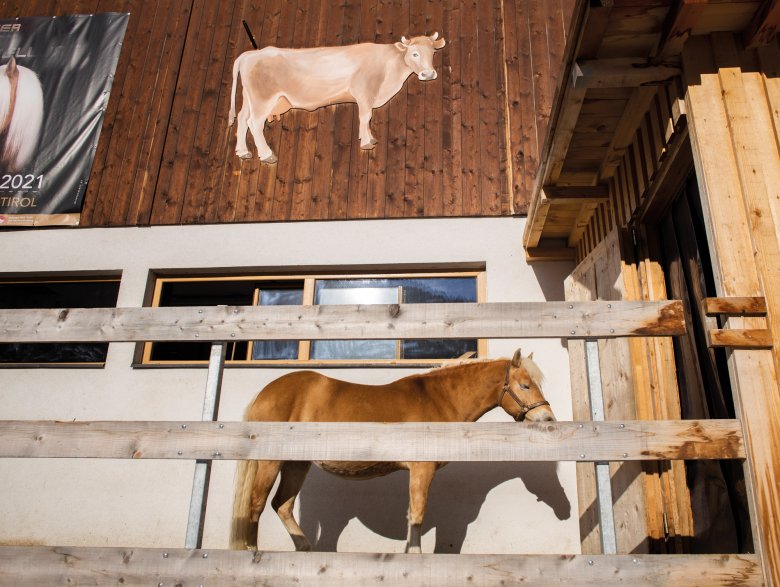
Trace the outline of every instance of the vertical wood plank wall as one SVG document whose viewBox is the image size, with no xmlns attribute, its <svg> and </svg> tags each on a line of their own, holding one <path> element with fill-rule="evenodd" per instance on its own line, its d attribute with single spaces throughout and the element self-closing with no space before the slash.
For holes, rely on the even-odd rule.
<svg viewBox="0 0 780 587">
<path fill-rule="evenodd" d="M 117 11 L 131 15 L 85 199 L 81 226 L 107 226 L 445 216 L 494 216 L 525 213 L 559 71 L 573 0 L 143 0 L 6 0 L 0 3 L 0 18 Z M 241 20 L 249 24 L 259 46 L 304 47 L 372 42 L 389 43 L 414 34 L 440 32 L 448 45 L 434 57 L 439 79 L 425 83 L 412 76 L 389 104 L 375 111 L 372 128 L 379 143 L 370 153 L 359 149 L 356 105 L 326 107 L 315 112 L 291 111 L 265 130 L 269 143 L 279 156 L 278 165 L 263 165 L 256 159 L 241 161 L 235 155 L 235 127 L 227 129 L 233 61 L 241 52 L 252 49 Z"/>
<path fill-rule="evenodd" d="M 731 318 L 728 323 L 731 328 L 769 328 L 775 343 L 771 350 L 731 350 L 729 359 L 736 412 L 746 432 L 747 472 L 749 493 L 757 552 L 761 557 L 769 584 L 780 585 L 780 501 L 777 494 L 780 481 L 780 403 L 776 376 L 780 368 L 780 243 L 780 207 L 778 203 L 780 179 L 778 108 L 780 92 L 776 78 L 780 72 L 780 47 L 776 41 L 757 53 L 742 50 L 739 39 L 730 34 L 722 33 L 691 39 L 683 51 L 683 63 L 687 87 L 685 96 L 691 138 L 718 296 L 765 296 L 767 309 L 766 323 L 760 318 Z"/>
<path fill-rule="evenodd" d="M 610 463 L 618 552 L 645 553 L 681 552 L 682 538 L 693 536 L 693 524 L 683 462 Z M 637 419 L 679 419 L 680 412 L 674 373 L 667 373 L 672 364 L 671 340 L 662 338 L 638 339 L 607 339 L 598 341 L 606 420 Z M 631 257 L 624 239 L 618 230 L 613 230 L 575 270 L 565 282 L 566 299 L 574 301 L 598 300 L 661 299 L 642 292 L 642 285 L 655 280 L 646 274 L 649 268 L 624 261 Z M 601 553 L 595 483 L 594 463 L 577 463 L 577 473 L 582 553 L 592 554 Z M 573 419 L 586 421 L 591 419 L 588 391 L 584 342 L 572 340 L 568 342 L 573 394 Z"/>
</svg>

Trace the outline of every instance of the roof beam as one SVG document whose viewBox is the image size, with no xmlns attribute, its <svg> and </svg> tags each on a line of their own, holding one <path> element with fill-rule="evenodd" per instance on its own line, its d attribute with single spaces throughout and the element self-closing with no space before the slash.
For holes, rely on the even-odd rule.
<svg viewBox="0 0 780 587">
<path fill-rule="evenodd" d="M 675 5 L 668 13 L 664 23 L 658 45 L 652 55 L 654 61 L 659 61 L 674 56 L 680 55 L 684 45 L 702 14 L 707 9 L 708 0 L 678 0 Z"/>
<path fill-rule="evenodd" d="M 575 63 L 571 76 L 570 82 L 566 87 L 562 107 L 554 129 L 551 147 L 548 158 L 550 162 L 548 182 L 552 183 L 556 182 L 562 171 L 563 166 L 573 135 L 587 91 L 587 86 L 578 86 L 577 79 L 582 73 Z"/>
<path fill-rule="evenodd" d="M 635 89 L 626 105 L 603 160 L 599 172 L 599 179 L 602 181 L 612 176 L 624 156 L 626 151 L 633 141 L 635 135 L 657 92 L 657 86 L 642 86 Z"/>
<path fill-rule="evenodd" d="M 679 67 L 665 63 L 659 64 L 652 64 L 645 60 L 634 58 L 609 58 L 611 59 L 581 60 L 574 66 L 579 75 L 573 76 L 574 87 L 580 89 L 636 87 L 646 85 L 659 84 L 679 75 L 681 71 Z"/>
<path fill-rule="evenodd" d="M 562 204 L 599 204 L 608 201 L 609 195 L 608 185 L 603 184 L 594 186 L 545 186 L 543 189 L 544 196 L 553 203 Z"/>
</svg>

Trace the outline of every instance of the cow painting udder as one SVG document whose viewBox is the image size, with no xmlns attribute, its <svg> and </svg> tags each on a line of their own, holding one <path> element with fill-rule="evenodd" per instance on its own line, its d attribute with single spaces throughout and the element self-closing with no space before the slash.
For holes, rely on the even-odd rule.
<svg viewBox="0 0 780 587">
<path fill-rule="evenodd" d="M 251 131 L 261 162 L 272 164 L 278 160 L 266 141 L 263 132 L 265 123 L 294 107 L 311 111 L 321 107 L 339 103 L 352 102 L 357 103 L 359 115 L 359 136 L 361 149 L 372 149 L 377 142 L 371 133 L 369 125 L 373 109 L 384 105 L 400 90 L 408 77 L 414 72 L 422 82 L 437 79 L 437 73 L 433 66 L 434 53 L 445 46 L 445 41 L 435 33 L 429 36 L 402 37 L 401 41 L 391 44 L 365 43 L 341 47 L 329 47 L 298 49 L 283 49 L 272 47 L 242 53 L 234 62 L 229 123 L 231 127 L 236 117 L 236 91 L 239 74 L 242 82 L 242 105 L 238 115 L 236 154 L 241 158 L 251 158 L 246 141 L 247 131 Z"/>
</svg>

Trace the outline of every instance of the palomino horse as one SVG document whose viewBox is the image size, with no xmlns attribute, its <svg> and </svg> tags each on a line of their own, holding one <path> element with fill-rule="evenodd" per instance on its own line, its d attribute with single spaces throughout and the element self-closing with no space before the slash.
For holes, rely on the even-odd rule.
<svg viewBox="0 0 780 587">
<path fill-rule="evenodd" d="M 356 384 L 333 379 L 311 371 L 294 372 L 275 380 L 262 390 L 247 411 L 247 421 L 327 422 L 473 422 L 498 405 L 516 420 L 551 421 L 555 418 L 540 389 L 542 374 L 530 355 L 523 358 L 519 349 L 511 361 L 506 359 L 469 362 L 403 378 L 390 384 L 376 386 Z M 280 484 L 271 503 L 292 539 L 297 550 L 310 550 L 310 544 L 293 515 L 293 505 L 311 465 L 309 461 L 248 461 L 239 467 L 233 515 L 231 547 L 256 549 L 259 518 L 277 476 L 281 473 Z M 315 462 L 324 471 L 352 479 L 371 478 L 402 469 L 409 470 L 409 495 L 407 552 L 421 552 L 421 529 L 430 485 L 436 470 L 444 464 L 432 462 L 327 462 Z"/>
</svg>

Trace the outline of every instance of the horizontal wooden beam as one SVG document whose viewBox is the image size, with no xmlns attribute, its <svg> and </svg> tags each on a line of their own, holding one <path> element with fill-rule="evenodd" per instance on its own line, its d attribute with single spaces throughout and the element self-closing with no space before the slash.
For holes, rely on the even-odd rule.
<svg viewBox="0 0 780 587">
<path fill-rule="evenodd" d="M 773 343 L 771 331 L 767 329 L 711 329 L 709 332 L 709 347 L 723 347 L 739 349 L 767 349 L 772 348 Z"/>
<path fill-rule="evenodd" d="M 543 197 L 547 198 L 551 204 L 566 205 L 575 205 L 600 204 L 609 200 L 609 189 L 607 185 L 603 184 L 594 186 L 560 186 L 548 185 L 543 188 Z"/>
<path fill-rule="evenodd" d="M 561 246 L 552 247 L 544 246 L 539 247 L 526 248 L 526 261 L 530 262 L 547 261 L 576 261 L 576 251 L 572 248 Z"/>
<path fill-rule="evenodd" d="M 609 58 L 607 59 L 581 60 L 577 62 L 577 74 L 574 78 L 574 84 L 577 89 L 634 87 L 661 83 L 681 74 L 681 68 L 667 64 L 652 64 L 646 61 L 633 58 Z"/>
<path fill-rule="evenodd" d="M 765 316 L 767 312 L 766 301 L 765 297 L 722 297 L 712 298 L 702 299 L 702 305 L 704 312 L 707 316 L 729 315 L 732 316 Z"/>
<path fill-rule="evenodd" d="M 630 586 L 701 585 L 712 587 L 732 585 L 756 586 L 763 584 L 757 555 L 578 555 L 390 554 L 314 552 L 266 552 L 214 550 L 48 546 L 0 547 L 0 582 L 18 587 L 45 585 L 222 585 L 316 585 L 320 586 L 363 585 L 425 585 L 435 587 L 468 584 L 489 586 L 520 583 L 530 587 L 569 584 L 598 587 L 616 581 Z M 530 526 L 517 531 L 534 532 Z"/>
<path fill-rule="evenodd" d="M 253 306 L 0 310 L 0 342 L 47 342 L 178 341 L 404 339 L 451 338 L 561 338 L 677 335 L 685 332 L 682 302 L 615 301 L 611 302 L 518 302 L 475 304 L 332 305 L 326 306 Z"/>
<path fill-rule="evenodd" d="M 245 459 L 285 460 L 422 461 L 604 461 L 744 458 L 741 427 L 737 420 L 671 421 L 478 423 L 352 423 L 95 421 L 89 422 L 0 421 L 0 458 L 71 458 L 240 460 Z"/>
</svg>

